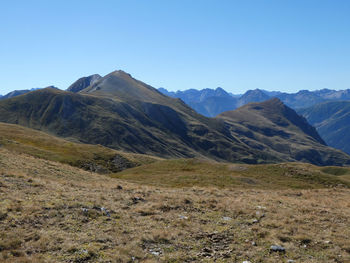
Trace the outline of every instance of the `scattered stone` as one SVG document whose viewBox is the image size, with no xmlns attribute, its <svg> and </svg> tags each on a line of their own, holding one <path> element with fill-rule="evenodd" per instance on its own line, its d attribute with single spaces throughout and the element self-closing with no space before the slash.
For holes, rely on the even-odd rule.
<svg viewBox="0 0 350 263">
<path fill-rule="evenodd" d="M 191 204 L 193 202 L 191 200 L 187 199 L 185 199 L 184 202 L 186 204 Z"/>
<path fill-rule="evenodd" d="M 290 259 L 286 261 L 288 262 L 286 263 L 295 263 L 297 261 Z"/>
<path fill-rule="evenodd" d="M 256 208 L 259 209 L 266 209 L 266 207 L 258 205 Z"/>
<path fill-rule="evenodd" d="M 188 219 L 188 217 L 186 216 L 180 215 L 179 218 L 182 219 Z"/>
<path fill-rule="evenodd" d="M 156 248 L 151 248 L 153 249 L 149 249 L 149 251 L 152 255 L 156 256 L 160 256 L 162 253 L 160 249 Z"/>
<path fill-rule="evenodd" d="M 145 202 L 145 199 L 141 197 L 132 197 L 132 201 L 135 205 L 136 204 L 140 202 Z"/>
<path fill-rule="evenodd" d="M 205 257 L 211 257 L 213 252 L 212 250 L 206 247 L 202 249 L 202 253 L 200 253 L 200 256 Z"/>
<path fill-rule="evenodd" d="M 105 213 L 106 215 L 106 216 L 110 217 L 110 213 L 106 208 L 102 207 L 101 206 L 101 211 Z"/>
<path fill-rule="evenodd" d="M 82 208 L 83 213 L 88 213 L 89 210 L 86 208 Z"/>
<path fill-rule="evenodd" d="M 229 217 L 223 217 L 222 219 L 226 221 L 229 221 L 233 218 Z"/>
<path fill-rule="evenodd" d="M 272 245 L 270 248 L 270 251 L 273 252 L 282 252 L 284 253 L 286 251 L 284 247 L 276 245 Z"/>
<path fill-rule="evenodd" d="M 260 212 L 261 211 L 257 211 L 256 214 L 257 217 L 261 218 L 265 217 L 265 214 Z"/>
<path fill-rule="evenodd" d="M 325 244 L 331 244 L 333 243 L 329 240 L 324 241 Z"/>
<path fill-rule="evenodd" d="M 253 246 L 257 246 L 257 243 L 254 241 L 252 241 L 251 244 Z"/>
<path fill-rule="evenodd" d="M 241 263 L 252 263 L 249 261 L 244 261 Z"/>
</svg>

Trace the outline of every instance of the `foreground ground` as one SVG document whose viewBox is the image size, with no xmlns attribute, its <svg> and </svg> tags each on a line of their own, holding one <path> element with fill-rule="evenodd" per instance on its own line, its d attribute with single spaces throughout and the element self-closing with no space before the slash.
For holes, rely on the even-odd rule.
<svg viewBox="0 0 350 263">
<path fill-rule="evenodd" d="M 199 186 L 181 188 L 177 180 L 162 171 L 155 177 L 154 167 L 144 167 L 145 174 L 154 174 L 148 181 L 141 176 L 141 167 L 116 175 L 119 179 L 84 171 L 67 165 L 15 153 L 0 148 L 0 262 L 244 262 L 350 262 L 350 191 L 346 186 L 323 175 L 323 179 L 315 183 L 316 189 L 289 189 L 287 184 L 272 183 L 281 177 L 273 177 L 268 181 L 256 167 L 254 173 L 242 166 L 231 166 L 231 171 L 235 175 L 232 179 L 225 171 L 216 167 L 217 174 L 203 173 L 198 166 L 195 178 L 193 164 L 179 161 L 187 181 Z M 300 167 L 295 171 L 290 164 L 283 168 L 283 174 L 271 172 L 278 166 L 267 167 L 273 176 L 287 176 L 293 188 L 302 188 L 301 182 L 305 182 L 305 188 L 312 188 L 311 179 L 304 179 L 309 176 L 300 172 Z M 286 249 L 286 253 L 270 252 L 270 245 L 281 245 Z M 175 168 L 166 163 L 173 172 L 173 176 L 178 176 Z M 233 186 L 245 183 L 244 188 Z M 163 185 L 159 178 L 164 173 Z M 148 185 L 140 185 L 144 180 Z M 205 179 L 198 178 L 202 173 Z M 346 179 L 340 171 L 339 176 Z M 335 172 L 330 167 L 328 172 Z"/>
</svg>

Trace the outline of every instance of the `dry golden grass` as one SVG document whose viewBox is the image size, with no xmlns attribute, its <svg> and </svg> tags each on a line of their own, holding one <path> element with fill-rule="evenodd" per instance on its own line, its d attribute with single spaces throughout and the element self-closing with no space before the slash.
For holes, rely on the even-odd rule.
<svg viewBox="0 0 350 263">
<path fill-rule="evenodd" d="M 205 187 L 233 188 L 276 189 L 300 189 L 321 188 L 340 185 L 346 187 L 350 187 L 350 168 L 340 167 L 325 167 L 323 168 L 309 164 L 301 163 L 288 163 L 257 165 L 234 164 L 228 163 L 221 163 L 213 161 L 193 159 L 173 159 L 169 160 L 162 160 L 154 162 L 113 174 L 112 177 L 127 180 L 131 182 L 153 185 L 153 186 L 184 187 L 196 186 Z"/>
<path fill-rule="evenodd" d="M 334 187 L 326 189 L 266 189 L 248 189 L 207 187 L 197 187 L 175 188 L 137 184 L 84 171 L 67 165 L 17 154 L 0 148 L 0 262 L 180 262 L 241 262 L 248 260 L 253 263 L 258 262 L 286 262 L 290 259 L 300 262 L 350 262 L 350 202 L 350 190 L 342 187 Z M 271 253 L 268 248 L 275 243 L 286 247 L 286 253 Z"/>
</svg>

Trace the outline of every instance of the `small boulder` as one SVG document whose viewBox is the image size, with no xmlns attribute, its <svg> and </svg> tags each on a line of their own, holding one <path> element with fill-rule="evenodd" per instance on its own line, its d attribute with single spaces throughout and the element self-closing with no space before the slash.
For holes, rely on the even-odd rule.
<svg viewBox="0 0 350 263">
<path fill-rule="evenodd" d="M 286 251 L 284 247 L 276 245 L 272 245 L 270 248 L 270 251 L 273 252 L 280 252 L 285 253 L 285 251 Z"/>
</svg>

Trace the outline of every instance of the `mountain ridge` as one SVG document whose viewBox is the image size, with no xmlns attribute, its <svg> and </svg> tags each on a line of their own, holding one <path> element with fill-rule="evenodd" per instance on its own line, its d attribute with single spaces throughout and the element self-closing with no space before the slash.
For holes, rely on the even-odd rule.
<svg viewBox="0 0 350 263">
<path fill-rule="evenodd" d="M 268 91 L 260 89 L 249 90 L 240 95 L 236 95 L 225 92 L 227 96 L 221 96 L 220 100 L 216 95 L 207 96 L 205 101 L 201 101 L 197 99 L 201 97 L 201 93 L 213 94 L 215 90 L 213 89 L 207 89 L 199 90 L 191 89 L 182 91 L 172 92 L 167 91 L 165 88 L 160 88 L 159 91 L 169 96 L 179 98 L 198 112 L 208 117 L 213 117 L 227 110 L 232 110 L 251 102 L 260 102 L 275 97 L 280 99 L 288 106 L 296 110 L 302 108 L 309 107 L 313 105 L 327 101 L 350 100 L 350 89 L 344 90 L 336 90 L 324 89 L 312 91 L 306 90 L 300 90 L 294 93 L 289 93 L 277 91 Z"/>
<path fill-rule="evenodd" d="M 320 135 L 324 138 L 328 145 L 340 149 L 349 154 L 350 152 L 350 144 L 349 146 L 350 138 L 350 101 L 330 101 L 317 104 L 307 108 L 301 109 L 298 112 L 306 118 L 311 124 L 315 126 Z"/>
<path fill-rule="evenodd" d="M 252 137 L 261 138 L 267 140 L 270 135 L 265 133 L 260 127 L 252 125 L 248 128 L 240 125 L 244 118 L 235 122 L 221 118 L 207 118 L 197 113 L 181 100 L 168 97 L 147 84 L 133 78 L 128 74 L 122 71 L 115 71 L 98 80 L 92 85 L 76 93 L 52 89 L 45 89 L 32 92 L 0 102 L 0 121 L 18 124 L 37 129 L 66 138 L 72 138 L 84 142 L 103 145 L 114 149 L 159 156 L 167 158 L 180 157 L 198 157 L 233 162 L 258 163 L 302 160 L 323 165 L 331 163 L 339 165 L 349 163 L 350 157 L 345 154 L 323 145 L 320 141 L 316 142 L 309 139 L 307 134 L 302 131 L 298 130 L 298 136 L 294 137 L 293 145 L 305 144 L 302 148 L 316 147 L 319 151 L 317 161 L 311 155 L 304 154 L 303 159 L 295 158 L 296 154 L 288 155 L 285 148 L 291 143 L 288 137 L 279 137 L 281 145 L 272 149 L 267 143 L 262 143 Z M 288 126 L 295 129 L 296 124 Z M 269 132 L 276 132 L 272 128 Z M 297 152 L 296 147 L 292 150 Z"/>
</svg>

